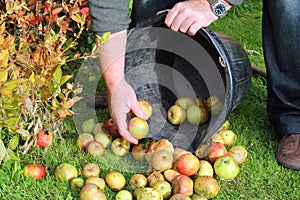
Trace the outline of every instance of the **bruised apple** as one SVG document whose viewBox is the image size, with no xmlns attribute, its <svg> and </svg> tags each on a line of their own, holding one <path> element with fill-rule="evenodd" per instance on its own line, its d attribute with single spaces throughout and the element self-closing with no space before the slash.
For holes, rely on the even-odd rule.
<svg viewBox="0 0 300 200">
<path fill-rule="evenodd" d="M 151 163 L 153 168 L 158 171 L 162 171 L 173 168 L 172 167 L 173 161 L 173 155 L 170 151 L 163 149 L 155 151 L 152 155 L 152 161 Z"/>
<path fill-rule="evenodd" d="M 201 176 L 197 177 L 194 183 L 194 190 L 197 195 L 202 196 L 208 199 L 210 199 L 216 197 L 220 189 L 220 187 L 217 181 L 213 177 L 209 176 Z"/>
<path fill-rule="evenodd" d="M 173 194 L 169 200 L 190 200 L 192 199 L 188 196 L 184 194 L 174 194 L 174 196 Z"/>
<path fill-rule="evenodd" d="M 82 169 L 82 175 L 87 178 L 88 177 L 94 176 L 97 177 L 100 175 L 100 169 L 98 165 L 94 163 L 89 163 L 85 165 Z"/>
<path fill-rule="evenodd" d="M 219 133 L 222 137 L 224 141 L 224 144 L 230 146 L 228 145 L 233 145 L 235 142 L 237 138 L 236 134 L 233 131 L 229 130 L 223 130 L 219 131 Z"/>
<path fill-rule="evenodd" d="M 104 147 L 100 142 L 94 141 L 90 143 L 89 142 L 87 149 L 89 153 L 95 157 L 99 157 L 103 156 L 104 152 L 105 152 L 105 148 Z"/>
<path fill-rule="evenodd" d="M 165 170 L 163 173 L 164 177 L 167 181 L 172 182 L 172 181 L 176 176 L 181 175 L 178 171 L 171 169 L 167 169 L 169 170 Z"/>
<path fill-rule="evenodd" d="M 80 189 L 85 185 L 84 180 L 83 178 L 77 177 L 72 179 L 71 178 L 70 185 L 71 187 L 76 189 Z"/>
<path fill-rule="evenodd" d="M 105 177 L 105 181 L 110 188 L 114 191 L 118 191 L 122 190 L 125 186 L 126 182 L 126 180 L 124 176 L 124 175 L 119 172 L 115 171 L 111 171 L 107 173 Z"/>
<path fill-rule="evenodd" d="M 55 172 L 55 176 L 57 180 L 64 181 L 69 181 L 74 178 L 78 177 L 78 171 L 75 166 L 72 165 L 68 163 L 62 163 L 56 168 Z"/>
<path fill-rule="evenodd" d="M 170 195 L 171 197 L 172 191 L 172 187 L 168 181 L 164 180 L 159 180 L 161 181 L 157 181 L 152 187 L 154 189 L 158 191 L 162 195 L 163 199 L 169 199 Z"/>
<path fill-rule="evenodd" d="M 228 151 L 229 156 L 233 157 L 235 161 L 239 164 L 241 164 L 245 162 L 247 158 L 248 152 L 243 146 L 238 145 L 236 146 L 231 147 Z"/>
<path fill-rule="evenodd" d="M 147 178 L 142 174 L 134 174 L 130 179 L 129 184 L 131 189 L 134 190 L 138 188 L 142 188 L 146 187 L 147 183 Z"/>
<path fill-rule="evenodd" d="M 140 161 L 143 161 L 145 158 L 146 153 L 148 149 L 147 145 L 148 147 L 148 145 L 144 143 L 137 143 L 139 144 L 135 144 L 132 148 L 131 153 L 132 151 L 132 155 L 136 160 Z"/>
<path fill-rule="evenodd" d="M 178 175 L 180 176 L 176 176 L 172 181 L 173 194 L 178 194 L 176 193 L 184 194 L 188 196 L 191 196 L 193 193 L 193 184 L 194 186 L 193 180 L 189 177 L 185 175 Z"/>
<path fill-rule="evenodd" d="M 100 200 L 105 200 L 107 199 L 105 195 L 97 185 L 93 184 L 87 184 L 81 189 L 80 194 L 80 200 L 97 200 L 102 199 Z"/>
<path fill-rule="evenodd" d="M 84 149 L 87 148 L 88 144 L 92 142 L 93 140 L 94 142 L 94 138 L 92 134 L 86 133 L 82 133 L 84 134 L 80 134 L 77 139 L 77 145 L 80 149 Z"/>
<path fill-rule="evenodd" d="M 149 118 L 151 117 L 152 113 L 152 106 L 148 101 L 139 99 L 138 102 L 140 106 L 144 112 L 148 117 Z"/>
<path fill-rule="evenodd" d="M 142 189 L 138 192 L 137 196 L 137 200 L 163 200 L 163 198 L 161 194 L 156 190 L 150 187 L 146 187 Z"/>
<path fill-rule="evenodd" d="M 165 180 L 164 177 L 164 176 L 161 172 L 157 171 L 155 171 L 151 173 L 147 178 L 148 185 L 151 187 L 158 181 L 161 180 Z"/>
<path fill-rule="evenodd" d="M 126 140 L 122 138 L 118 138 L 114 139 L 111 145 L 111 149 L 115 155 L 119 156 L 122 157 L 120 156 L 124 156 L 129 153 L 130 147 L 130 143 Z"/>
<path fill-rule="evenodd" d="M 102 191 L 106 186 L 106 184 L 104 179 L 99 177 L 95 177 L 91 176 L 90 178 L 89 176 L 86 180 L 86 183 L 84 184 L 93 184 L 97 185 Z"/>
</svg>

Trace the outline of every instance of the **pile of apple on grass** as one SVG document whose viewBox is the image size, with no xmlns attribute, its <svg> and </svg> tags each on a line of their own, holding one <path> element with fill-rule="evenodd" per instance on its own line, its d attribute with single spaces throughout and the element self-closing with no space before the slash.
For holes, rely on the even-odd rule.
<svg viewBox="0 0 300 200">
<path fill-rule="evenodd" d="M 130 153 L 137 162 L 141 161 L 147 163 L 147 171 L 134 173 L 128 181 L 121 171 L 112 170 L 105 175 L 105 177 L 100 177 L 100 167 L 94 163 L 87 163 L 83 168 L 79 170 L 74 166 L 68 163 L 62 163 L 56 167 L 55 174 L 56 181 L 68 181 L 72 187 L 80 190 L 80 200 L 87 200 L 99 199 L 103 200 L 107 199 L 104 190 L 107 187 L 116 192 L 115 199 L 122 200 L 129 200 L 135 198 L 138 200 L 160 200 L 158 199 L 185 200 L 210 199 L 216 197 L 220 189 L 220 186 L 215 176 L 217 176 L 221 179 L 230 180 L 234 179 L 239 173 L 240 169 L 239 165 L 245 162 L 247 157 L 247 150 L 242 146 L 234 145 L 237 138 L 236 134 L 229 129 L 229 121 L 227 120 L 219 130 L 208 139 L 205 143 L 201 144 L 195 152 L 192 152 L 173 146 L 171 142 L 166 139 L 156 141 L 146 138 L 149 130 L 147 122 L 133 115 L 129 123 L 129 130 L 133 136 L 139 140 L 138 144 L 133 145 L 118 135 L 118 130 L 112 119 L 108 119 L 105 123 L 97 123 L 92 119 L 86 120 L 82 125 L 82 129 L 84 133 L 79 135 L 77 139 L 77 144 L 80 149 L 85 150 L 90 154 L 96 157 L 103 157 L 105 150 L 110 151 L 117 156 L 122 157 Z M 168 109 L 168 119 L 173 125 L 178 125 L 187 120 L 191 123 L 197 125 L 205 123 L 210 113 L 219 109 L 221 105 L 217 97 L 213 96 L 205 100 L 199 98 L 195 100 L 188 98 L 180 98 Z M 24 173 L 25 176 L 38 180 L 46 176 L 46 171 L 43 165 L 29 164 L 25 166 Z M 47 148 L 52 143 L 52 135 L 43 131 L 37 135 L 37 145 L 43 148 Z M 151 118 L 152 112 L 152 107 L 150 103 L 144 100 L 139 100 L 140 105 L 146 114 Z M 125 189 L 127 181 L 131 190 L 130 191 Z M 178 114 L 177 118 L 173 115 Z"/>
</svg>

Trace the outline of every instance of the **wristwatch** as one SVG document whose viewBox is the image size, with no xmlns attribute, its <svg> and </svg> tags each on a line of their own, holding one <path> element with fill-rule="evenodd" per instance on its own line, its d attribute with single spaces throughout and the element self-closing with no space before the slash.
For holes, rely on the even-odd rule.
<svg viewBox="0 0 300 200">
<path fill-rule="evenodd" d="M 227 11 L 226 13 L 226 8 L 225 4 L 218 0 L 208 0 L 209 4 L 210 3 L 213 13 L 219 18 L 220 18 L 226 15 Z"/>
</svg>

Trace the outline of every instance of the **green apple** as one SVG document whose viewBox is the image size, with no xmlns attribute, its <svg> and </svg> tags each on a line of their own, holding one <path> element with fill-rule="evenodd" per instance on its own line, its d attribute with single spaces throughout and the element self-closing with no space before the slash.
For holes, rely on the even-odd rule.
<svg viewBox="0 0 300 200">
<path fill-rule="evenodd" d="M 68 163 L 62 163 L 56 168 L 55 172 L 55 176 L 57 180 L 64 181 L 69 181 L 74 178 L 78 177 L 78 171 L 75 166 L 72 165 Z"/>
<path fill-rule="evenodd" d="M 116 195 L 115 200 L 132 200 L 133 198 L 132 194 L 127 190 L 120 190 Z"/>
<path fill-rule="evenodd" d="M 237 162 L 235 161 L 233 157 L 229 156 L 225 156 L 217 159 L 214 164 L 214 169 L 215 173 L 218 177 L 222 179 L 231 180 L 235 178 L 239 173 L 240 169 Z"/>
<path fill-rule="evenodd" d="M 172 188 L 169 182 L 168 182 L 164 180 L 159 180 L 161 181 L 157 181 L 152 187 L 154 189 L 158 191 L 159 191 L 163 198 L 164 199 L 169 199 L 170 195 L 171 197 L 172 192 Z"/>
<path fill-rule="evenodd" d="M 217 181 L 213 177 L 207 176 L 198 176 L 194 182 L 194 190 L 197 195 L 202 196 L 208 199 L 210 199 L 216 197 L 220 189 L 220 187 Z"/>
<path fill-rule="evenodd" d="M 114 139 L 111 145 L 111 149 L 114 154 L 118 156 L 124 156 L 129 153 L 130 147 L 130 143 L 126 140 L 122 138 L 118 138 Z"/>
<path fill-rule="evenodd" d="M 148 101 L 139 99 L 138 102 L 140 106 L 144 112 L 148 117 L 149 118 L 151 117 L 152 113 L 152 106 Z"/>
<path fill-rule="evenodd" d="M 138 192 L 137 196 L 137 200 L 163 200 L 163 198 L 161 194 L 156 190 L 152 188 L 148 187 L 146 187 L 142 189 Z"/>
<path fill-rule="evenodd" d="M 94 136 L 94 140 L 102 144 L 104 148 L 106 148 L 110 146 L 112 142 L 112 136 L 110 134 L 98 132 L 98 134 L 97 132 Z"/>
<path fill-rule="evenodd" d="M 212 177 L 214 173 L 213 168 L 213 167 L 208 161 L 204 160 L 200 160 L 199 163 L 199 169 L 197 173 L 197 176 L 210 176 Z"/>
<path fill-rule="evenodd" d="M 222 137 L 224 141 L 224 145 L 233 145 L 235 142 L 237 138 L 236 134 L 233 131 L 229 130 L 222 130 L 217 134 L 220 134 Z"/>
<path fill-rule="evenodd" d="M 184 109 L 186 109 L 191 105 L 195 104 L 196 103 L 193 98 L 187 97 L 180 97 L 182 98 L 178 98 L 175 102 L 175 105 L 178 105 Z"/>
<path fill-rule="evenodd" d="M 183 123 L 186 118 L 186 112 L 181 106 L 177 105 L 173 105 L 168 109 L 167 113 L 167 117 L 169 122 L 174 125 L 179 125 Z"/>
<path fill-rule="evenodd" d="M 188 107 L 187 112 L 187 118 L 190 123 L 196 125 L 200 125 L 204 123 L 208 120 L 209 116 L 207 111 L 206 108 L 202 107 L 200 107 L 197 105 L 192 105 Z"/>
<path fill-rule="evenodd" d="M 87 119 L 89 120 L 85 120 L 82 124 L 82 130 L 84 133 L 88 133 L 92 134 L 93 132 L 94 127 L 96 124 L 95 120 L 93 119 Z"/>
<path fill-rule="evenodd" d="M 130 178 L 129 185 L 132 190 L 134 190 L 138 188 L 144 188 L 147 184 L 147 178 L 142 174 L 135 174 Z"/>
<path fill-rule="evenodd" d="M 208 110 L 212 116 L 216 116 L 219 115 L 222 110 L 223 106 L 223 104 L 219 98 L 220 97 L 214 96 L 210 96 L 210 97 L 206 99 L 205 104 Z"/>
<path fill-rule="evenodd" d="M 148 122 L 140 118 L 136 117 L 133 117 L 129 122 L 128 127 L 129 131 L 133 137 L 134 137 L 138 140 L 146 137 L 149 131 Z"/>
</svg>

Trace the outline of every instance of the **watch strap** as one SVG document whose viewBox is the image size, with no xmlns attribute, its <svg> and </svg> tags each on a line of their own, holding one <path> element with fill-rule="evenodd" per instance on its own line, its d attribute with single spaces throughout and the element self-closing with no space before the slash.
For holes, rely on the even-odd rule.
<svg viewBox="0 0 300 200">
<path fill-rule="evenodd" d="M 212 5 L 218 2 L 218 0 L 206 0 Z"/>
<path fill-rule="evenodd" d="M 234 5 L 239 5 L 243 3 L 243 0 L 226 0 L 229 4 Z"/>
</svg>

